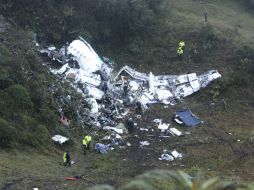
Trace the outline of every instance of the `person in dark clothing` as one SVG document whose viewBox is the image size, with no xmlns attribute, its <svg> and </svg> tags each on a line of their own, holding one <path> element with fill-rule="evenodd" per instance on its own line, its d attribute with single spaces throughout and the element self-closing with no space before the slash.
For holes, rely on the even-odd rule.
<svg viewBox="0 0 254 190">
<path fill-rule="evenodd" d="M 213 102 L 212 101 L 209 105 L 209 114 L 210 116 L 214 114 L 215 107 L 215 103 Z"/>
<path fill-rule="evenodd" d="M 126 127 L 129 133 L 133 133 L 134 131 L 134 126 L 135 128 L 134 123 L 131 117 L 130 119 L 128 119 L 126 123 Z"/>
<path fill-rule="evenodd" d="M 86 155 L 87 146 L 88 142 L 85 137 L 82 141 L 83 150 L 83 154 Z"/>
<path fill-rule="evenodd" d="M 64 165 L 67 166 L 71 167 L 70 166 L 71 162 L 70 154 L 68 150 L 67 152 L 65 152 L 63 157 L 64 161 Z"/>
<path fill-rule="evenodd" d="M 136 109 L 137 113 L 141 115 L 142 113 L 142 105 L 140 101 L 137 101 L 136 104 Z"/>
<path fill-rule="evenodd" d="M 221 100 L 222 105 L 225 111 L 226 109 L 227 111 L 227 103 L 224 98 Z"/>
<path fill-rule="evenodd" d="M 204 13 L 205 22 L 209 21 L 208 20 L 208 13 L 206 9 Z"/>
<path fill-rule="evenodd" d="M 124 96 L 127 96 L 128 94 L 128 84 L 125 84 L 123 87 Z"/>
<path fill-rule="evenodd" d="M 101 89 L 103 90 L 101 91 L 104 91 L 106 93 L 108 89 L 107 85 L 108 84 L 104 83 Z"/>
</svg>

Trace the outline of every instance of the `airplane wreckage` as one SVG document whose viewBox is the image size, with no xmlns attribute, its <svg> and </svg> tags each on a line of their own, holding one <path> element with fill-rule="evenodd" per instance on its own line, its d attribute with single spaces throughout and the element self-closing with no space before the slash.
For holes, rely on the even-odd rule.
<svg viewBox="0 0 254 190">
<path fill-rule="evenodd" d="M 106 58 L 101 59 L 89 44 L 84 39 L 80 38 L 74 41 L 58 50 L 54 47 L 38 50 L 43 54 L 47 54 L 51 59 L 60 63 L 61 67 L 58 69 L 49 69 L 52 73 L 60 76 L 66 79 L 71 79 L 73 87 L 75 87 L 79 93 L 81 93 L 90 108 L 87 115 L 89 119 L 89 123 L 109 129 L 117 131 L 121 131 L 116 127 L 120 124 L 115 122 L 117 118 L 124 118 L 124 116 L 128 114 L 128 108 L 138 107 L 142 110 L 147 109 L 147 105 L 157 103 L 174 105 L 180 99 L 190 95 L 205 87 L 212 81 L 221 77 L 217 70 L 211 70 L 201 75 L 195 73 L 179 75 L 160 75 L 156 76 L 151 72 L 148 74 L 139 72 L 129 66 L 125 66 L 116 73 L 114 69 L 114 65 Z M 78 84 L 79 83 L 83 84 L 81 88 Z"/>
</svg>

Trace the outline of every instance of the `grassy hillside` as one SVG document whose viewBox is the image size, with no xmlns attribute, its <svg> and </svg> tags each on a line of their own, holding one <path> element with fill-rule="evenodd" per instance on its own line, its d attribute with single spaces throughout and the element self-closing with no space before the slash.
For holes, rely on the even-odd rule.
<svg viewBox="0 0 254 190">
<path fill-rule="evenodd" d="M 135 176 L 151 169 L 164 169 L 175 170 L 180 169 L 194 176 L 200 173 L 204 179 L 218 176 L 220 180 L 243 185 L 252 183 L 254 174 L 253 161 L 253 140 L 254 136 L 253 125 L 253 97 L 254 45 L 254 20 L 253 13 L 242 2 L 230 0 L 179 0 L 170 0 L 160 1 L 159 6 L 153 9 L 148 9 L 143 1 L 133 1 L 134 12 L 127 4 L 121 4 L 122 9 L 111 11 L 110 7 L 119 7 L 111 1 L 85 1 L 90 3 L 86 15 L 80 16 L 79 4 L 58 4 L 54 1 L 44 7 L 48 12 L 49 17 L 40 17 L 43 11 L 32 11 L 33 4 L 24 8 L 18 3 L 16 7 L 9 4 L 12 0 L 7 0 L 0 3 L 2 12 L 9 22 L 2 20 L 0 24 L 0 37 L 1 75 L 0 82 L 1 109 L 0 114 L 1 144 L 7 142 L 10 148 L 0 150 L 0 189 L 30 189 L 34 187 L 41 189 L 83 189 L 98 184 L 105 184 L 114 185 L 118 187 L 129 182 Z M 39 56 L 31 43 L 32 35 L 27 29 L 37 32 L 42 39 L 61 44 L 66 39 L 71 40 L 80 34 L 89 39 L 98 52 L 111 58 L 120 66 L 126 64 L 132 65 L 139 70 L 146 72 L 151 71 L 156 74 L 175 74 L 191 72 L 201 73 L 211 69 L 218 69 L 222 74 L 223 78 L 206 89 L 199 92 L 173 107 L 165 108 L 159 106 L 154 106 L 146 112 L 142 120 L 137 120 L 139 126 L 151 127 L 151 121 L 156 118 L 165 118 L 166 122 L 170 122 L 173 114 L 177 109 L 188 107 L 204 121 L 203 125 L 194 129 L 181 128 L 173 124 L 173 126 L 183 131 L 188 131 L 192 134 L 183 138 L 174 137 L 160 141 L 158 137 L 148 137 L 142 132 L 137 132 L 139 139 L 125 137 L 134 146 L 124 149 L 117 149 L 104 156 L 90 151 L 87 157 L 83 156 L 81 152 L 79 133 L 76 132 L 77 123 L 73 124 L 71 129 L 65 129 L 59 126 L 57 109 L 62 106 L 75 121 L 74 109 L 80 104 L 78 96 L 68 86 L 64 86 L 41 65 L 46 63 Z M 122 33 L 113 41 L 114 35 L 118 34 L 118 27 L 123 27 L 121 18 L 115 20 L 111 18 L 123 12 L 130 18 L 141 12 L 144 23 L 137 21 L 128 24 L 128 28 L 131 35 L 122 28 Z M 176 149 L 184 153 L 184 159 L 180 161 L 168 162 L 162 162 L 157 159 L 164 148 Z M 72 144 L 66 147 L 58 147 L 50 142 L 50 135 L 59 131 L 75 138 Z M 189 50 L 190 60 L 185 57 L 183 61 L 179 61 L 176 56 L 176 49 L 181 38 L 186 42 L 186 46 Z M 77 162 L 70 168 L 62 167 L 62 152 L 69 149 L 72 157 Z M 78 100 L 71 103 L 64 99 L 64 104 L 60 105 L 59 98 L 71 92 Z M 86 179 L 78 181 L 65 181 L 64 177 L 70 177 L 83 174 Z M 149 140 L 151 147 L 142 150 L 138 145 L 140 140 Z M 208 105 L 211 101 L 215 101 L 215 114 L 210 117 Z M 59 87 L 53 93 L 48 87 L 49 83 Z M 205 23 L 203 14 L 206 9 L 208 13 L 208 23 Z M 226 110 L 221 102 L 222 98 L 227 101 Z M 44 27 L 48 19 L 51 23 L 48 28 Z M 95 142 L 100 139 L 101 135 L 93 137 Z M 32 134 L 36 136 L 35 140 L 30 142 Z M 1 26 L 5 26 L 8 30 L 2 31 Z M 112 17 L 99 18 L 108 14 Z M 168 186 L 164 189 L 173 189 Z M 152 3 L 157 1 L 148 1 Z"/>
</svg>

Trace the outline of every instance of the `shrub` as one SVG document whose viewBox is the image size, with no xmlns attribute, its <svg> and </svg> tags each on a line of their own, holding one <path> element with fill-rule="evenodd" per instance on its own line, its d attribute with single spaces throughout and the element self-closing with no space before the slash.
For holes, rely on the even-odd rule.
<svg viewBox="0 0 254 190">
<path fill-rule="evenodd" d="M 67 40 L 75 37 L 81 34 L 88 34 L 90 39 L 94 39 L 98 42 L 113 42 L 124 43 L 135 34 L 136 35 L 141 35 L 145 33 L 157 23 L 158 17 L 162 14 L 163 6 L 161 6 L 164 0 L 84 0 L 80 1 L 70 0 L 60 4 L 58 0 L 43 1 L 45 0 L 25 0 L 21 1 L 5 0 L 0 3 L 0 11 L 6 16 L 15 18 L 15 21 L 20 25 L 24 27 L 28 27 L 32 30 L 51 41 Z"/>
<path fill-rule="evenodd" d="M 12 143 L 12 142 L 16 140 L 16 131 L 14 127 L 8 122 L 5 120 L 1 118 L 0 119 L 0 147 L 4 148 L 11 147 Z"/>
<path fill-rule="evenodd" d="M 254 46 L 253 48 L 254 43 L 253 42 L 251 43 L 244 43 L 239 45 L 235 52 L 236 54 L 236 56 L 240 62 L 244 63 L 245 61 L 246 63 L 248 59 L 249 61 L 249 62 L 253 63 L 254 61 Z"/>
<path fill-rule="evenodd" d="M 10 78 L 9 68 L 8 70 L 8 68 L 0 67 L 0 90 L 3 89 L 7 88 L 8 87 L 13 84 L 13 82 Z"/>
<path fill-rule="evenodd" d="M 24 133 L 23 134 L 21 141 L 26 144 L 36 148 L 39 148 L 48 147 L 50 142 L 50 138 L 49 133 L 46 127 L 42 125 L 37 125 L 39 126 L 33 126 L 34 130 L 33 128 L 31 132 L 31 130 L 27 133 L 28 132 Z"/>
<path fill-rule="evenodd" d="M 13 108 L 13 110 L 14 112 L 18 110 L 23 110 L 31 108 L 33 104 L 30 97 L 29 93 L 27 89 L 21 85 L 17 84 L 16 84 L 9 87 L 5 90 L 7 93 L 10 99 L 11 105 Z"/>
<path fill-rule="evenodd" d="M 217 36 L 213 27 L 211 24 L 206 24 L 202 26 L 199 31 L 199 34 L 203 42 L 203 46 L 204 50 L 209 50 L 215 47 L 217 42 Z"/>
<path fill-rule="evenodd" d="M 247 79 L 247 81 L 253 81 L 253 77 L 252 77 L 254 69 L 254 43 L 246 43 L 242 44 L 236 49 L 235 54 L 236 66 L 238 71 L 237 72 L 238 75 L 241 75 L 237 78 L 239 78 Z"/>
</svg>

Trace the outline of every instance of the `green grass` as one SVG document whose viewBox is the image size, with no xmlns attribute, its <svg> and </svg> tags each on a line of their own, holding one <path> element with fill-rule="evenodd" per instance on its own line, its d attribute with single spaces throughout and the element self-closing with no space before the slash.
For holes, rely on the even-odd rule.
<svg viewBox="0 0 254 190">
<path fill-rule="evenodd" d="M 172 13 L 174 16 L 169 18 L 169 23 L 173 23 L 174 26 L 176 24 L 180 26 L 187 28 L 187 27 L 196 28 L 204 24 L 204 17 L 203 15 L 206 9 L 208 13 L 208 22 L 220 31 L 224 36 L 226 31 L 228 35 L 229 34 L 233 34 L 235 38 L 233 39 L 239 41 L 254 40 L 254 32 L 253 15 L 249 12 L 242 6 L 241 6 L 239 2 L 230 0 L 216 1 L 203 1 L 207 3 L 199 3 L 199 1 L 195 1 L 183 0 L 179 1 L 173 0 L 168 4 L 173 8 Z"/>
<path fill-rule="evenodd" d="M 99 154 L 89 150 L 87 156 L 83 155 L 81 149 L 73 150 L 70 151 L 71 155 L 71 159 L 75 161 L 76 163 L 70 167 L 64 167 L 62 163 L 62 151 L 56 151 L 52 150 L 47 152 L 39 152 L 36 150 L 24 150 L 0 151 L 0 155 L 1 159 L 0 164 L 0 189 L 9 183 L 13 183 L 10 189 L 31 189 L 32 187 L 36 187 L 46 189 L 52 189 L 52 187 L 57 186 L 64 189 L 72 189 L 88 187 L 95 184 L 118 184 L 123 183 L 132 176 L 135 175 L 133 168 L 128 161 L 123 160 L 125 154 L 118 151 L 112 152 L 106 155 Z M 66 181 L 65 177 L 85 176 L 85 180 L 75 181 Z M 125 164 L 130 165 L 130 167 L 123 169 Z"/>
</svg>

